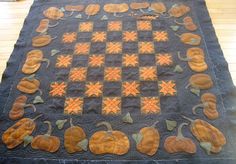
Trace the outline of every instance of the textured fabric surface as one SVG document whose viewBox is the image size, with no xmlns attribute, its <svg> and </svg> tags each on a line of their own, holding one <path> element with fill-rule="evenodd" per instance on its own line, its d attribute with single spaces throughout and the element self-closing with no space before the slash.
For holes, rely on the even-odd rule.
<svg viewBox="0 0 236 164">
<path fill-rule="evenodd" d="M 23 117 L 32 118 L 42 113 L 43 117 L 36 120 L 36 128 L 32 134 L 34 136 L 46 133 L 48 127 L 42 122 L 46 120 L 51 121 L 53 128 L 52 135 L 60 138 L 60 148 L 56 153 L 50 153 L 32 149 L 30 145 L 25 148 L 22 144 L 10 150 L 1 142 L 0 147 L 0 163 L 62 163 L 85 162 L 118 163 L 122 162 L 159 163 L 191 163 L 217 163 L 235 163 L 235 113 L 234 109 L 236 93 L 228 70 L 228 66 L 225 60 L 217 40 L 204 0 L 171 0 L 163 1 L 169 10 L 173 4 L 183 4 L 190 7 L 190 12 L 179 18 L 170 18 L 166 15 L 162 15 L 151 22 L 151 26 L 147 25 L 139 28 L 137 23 L 143 21 L 130 16 L 131 8 L 128 12 L 116 14 L 124 17 L 115 17 L 111 14 L 104 12 L 102 8 L 108 1 L 93 1 L 53 0 L 47 1 L 39 0 L 34 2 L 26 19 L 24 25 L 4 73 L 0 90 L 1 115 L 0 120 L 0 134 L 17 122 L 9 119 L 8 114 L 16 98 L 22 94 L 16 87 L 20 80 L 28 75 L 23 74 L 21 70 L 26 58 L 26 54 L 31 50 L 36 49 L 42 50 L 45 58 L 50 59 L 50 66 L 46 69 L 46 63 L 42 63 L 40 69 L 35 73 L 35 77 L 40 81 L 40 87 L 44 104 L 36 104 L 37 111 L 33 113 L 31 109 L 26 109 Z M 102 127 L 96 127 L 97 122 L 104 121 L 110 122 L 114 130 L 122 131 L 129 137 L 130 149 L 126 154 L 120 156 L 111 154 L 95 155 L 90 150 L 68 154 L 64 147 L 64 131 L 71 126 L 67 122 L 62 130 L 57 129 L 55 122 L 62 119 L 68 119 L 73 118 L 74 125 L 78 125 L 84 129 L 88 139 L 96 132 L 106 129 Z M 203 119 L 221 130 L 225 136 L 227 142 L 220 153 L 208 155 L 200 146 L 198 141 L 191 133 L 188 125 L 182 130 L 185 137 L 191 138 L 197 147 L 196 153 L 191 155 L 184 153 L 168 154 L 164 148 L 164 141 L 169 136 L 177 134 L 177 127 L 172 131 L 167 131 L 165 120 L 174 120 L 179 124 L 183 122 L 189 122 L 183 119 L 181 115 L 187 116 L 193 119 Z M 186 50 L 192 47 L 201 47 L 205 53 L 205 59 L 209 67 L 204 73 L 210 75 L 214 84 L 213 88 L 200 93 L 211 92 L 217 96 L 217 106 L 219 114 L 219 118 L 215 120 L 208 120 L 199 109 L 197 116 L 192 114 L 192 107 L 200 102 L 200 98 L 185 88 L 189 79 L 195 72 L 191 71 L 187 63 L 178 59 L 177 53 L 186 54 Z M 64 12 L 67 17 L 57 21 L 50 21 L 50 24 L 60 23 L 55 27 L 49 28 L 47 33 L 56 38 L 47 46 L 36 48 L 32 47 L 32 37 L 39 35 L 35 30 L 39 24 L 40 20 L 44 18 L 43 11 L 52 6 L 60 8 L 66 5 L 75 5 L 82 4 L 86 6 L 92 3 L 97 3 L 101 5 L 101 11 L 88 19 L 84 12 L 75 12 L 71 17 L 69 12 Z M 156 126 L 160 134 L 160 144 L 157 152 L 152 156 L 148 156 L 137 151 L 135 142 L 131 136 L 145 126 L 151 126 L 156 120 L 160 121 Z M 192 33 L 200 35 L 202 39 L 200 46 L 192 46 L 181 43 L 177 34 L 189 32 L 182 25 L 176 33 L 169 27 L 175 25 L 174 20 L 181 22 L 185 16 L 191 16 L 198 29 Z M 149 97 L 160 101 L 160 105 L 154 102 L 153 114 L 145 114 L 144 99 Z M 172 60 L 171 66 L 164 66 L 157 62 L 157 54 L 165 54 L 170 53 Z M 72 103 L 68 102 L 78 97 L 84 105 L 76 105 L 76 114 L 67 113 L 74 107 L 67 107 Z M 97 42 L 91 39 L 95 33 L 100 31 L 105 32 L 107 36 L 105 41 Z M 105 58 L 100 66 L 94 67 L 90 58 L 94 54 Z M 133 66 L 126 66 L 125 58 L 127 54 L 137 56 L 137 65 L 132 62 Z M 117 108 L 115 115 L 105 115 L 108 108 L 105 101 L 114 98 L 110 111 Z M 86 68 L 85 78 L 82 73 L 78 76 L 71 76 L 73 68 Z M 122 122 L 122 118 L 129 111 L 134 121 L 133 125 Z M 126 31 L 133 31 L 137 33 L 137 38 L 131 37 L 131 41 L 126 41 L 124 36 Z M 68 33 L 76 32 L 75 40 L 70 43 L 62 38 Z M 61 92 L 53 92 L 54 84 L 66 84 L 66 89 Z M 177 86 L 168 88 L 166 94 L 161 86 L 163 82 L 171 82 Z M 122 24 L 121 28 L 109 29 L 109 24 L 113 21 L 117 21 Z M 89 91 L 89 84 L 98 83 L 103 88 L 96 92 L 93 88 Z M 39 93 L 25 94 L 28 98 L 27 102 L 31 102 Z M 184 70 L 181 74 L 173 72 L 176 65 L 180 65 Z M 143 68 L 154 68 L 154 74 L 142 73 Z M 167 38 L 158 36 L 155 41 L 155 32 L 161 32 L 167 33 Z M 141 48 L 141 43 L 150 43 L 152 48 Z M 60 58 L 66 57 L 70 58 L 68 63 L 61 63 Z M 109 68 L 115 68 L 119 71 L 109 75 Z M 52 56 L 50 50 L 60 50 L 60 52 Z M 105 14 L 108 20 L 100 20 Z M 134 82 L 125 89 L 126 83 Z M 89 22 L 94 26 L 90 31 Z M 134 1 L 127 1 L 123 2 L 129 4 Z M 118 43 L 118 47 L 110 44 Z M 119 1 L 113 1 L 110 3 L 119 3 Z M 137 84 L 137 89 L 131 89 Z M 157 112 L 159 107 L 162 112 Z M 86 46 L 90 46 L 87 52 Z M 80 19 L 78 14 L 83 15 Z M 95 65 L 100 63 L 95 61 Z"/>
</svg>

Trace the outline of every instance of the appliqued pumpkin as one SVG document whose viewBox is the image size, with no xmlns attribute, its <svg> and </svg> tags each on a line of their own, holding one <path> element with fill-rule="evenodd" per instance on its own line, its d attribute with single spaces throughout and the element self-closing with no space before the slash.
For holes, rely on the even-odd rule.
<svg viewBox="0 0 236 164">
<path fill-rule="evenodd" d="M 51 136 L 52 130 L 51 122 L 47 121 L 44 121 L 44 123 L 48 124 L 48 132 L 46 134 L 42 135 L 38 135 L 32 139 L 31 146 L 33 149 L 45 151 L 53 153 L 57 151 L 58 150 L 60 146 L 60 142 L 59 138 L 55 136 Z"/>
<path fill-rule="evenodd" d="M 173 5 L 169 11 L 168 10 L 169 15 L 174 17 L 178 18 L 184 15 L 190 11 L 190 8 L 187 6 L 183 4 L 177 4 Z"/>
<path fill-rule="evenodd" d="M 43 61 L 47 62 L 47 67 L 49 66 L 50 62 L 48 59 L 44 58 L 43 57 L 43 52 L 40 50 L 31 50 L 31 51 L 27 53 L 27 56 L 24 64 L 22 68 L 22 72 L 26 74 L 30 74 L 34 73 L 40 68 L 41 64 L 42 60 Z"/>
<path fill-rule="evenodd" d="M 44 16 L 50 19 L 54 20 L 58 20 L 62 18 L 63 16 L 64 18 L 64 14 L 59 8 L 55 7 L 50 7 L 43 12 Z"/>
<path fill-rule="evenodd" d="M 24 114 L 24 109 L 28 107 L 34 108 L 33 109 L 35 113 L 36 109 L 34 105 L 32 104 L 26 104 L 27 98 L 25 95 L 19 95 L 21 96 L 17 97 L 13 104 L 13 105 L 9 113 L 9 118 L 13 120 L 16 120 L 22 118 Z"/>
<path fill-rule="evenodd" d="M 50 35 L 39 35 L 32 38 L 32 46 L 35 47 L 42 47 L 47 45 L 51 43 L 52 39 Z"/>
<path fill-rule="evenodd" d="M 125 154 L 129 151 L 130 145 L 130 143 L 128 137 L 123 132 L 119 131 L 113 130 L 111 126 L 108 122 L 101 122 L 97 124 L 97 127 L 103 125 L 105 125 L 106 126 L 108 130 L 106 131 L 98 131 L 92 135 L 89 141 L 89 147 L 91 152 L 98 155 L 101 154 L 110 154 L 121 155 Z"/>
<path fill-rule="evenodd" d="M 184 33 L 179 36 L 182 43 L 189 45 L 196 46 L 200 45 L 201 41 L 201 37 L 198 35 L 191 33 Z"/>
<path fill-rule="evenodd" d="M 41 82 L 33 77 L 34 78 L 29 77 L 31 78 L 27 77 L 25 77 L 21 79 L 17 86 L 17 89 L 22 92 L 24 93 L 31 94 L 32 94 L 39 90 L 40 83 Z"/>
<path fill-rule="evenodd" d="M 29 118 L 23 118 L 10 127 L 3 133 L 2 138 L 3 143 L 7 146 L 8 149 L 12 149 L 16 147 L 22 143 L 23 143 L 25 137 L 31 135 L 34 130 L 36 126 L 35 122 L 34 121 L 38 118 L 42 116 L 43 115 L 39 115 L 33 119 Z"/>
<path fill-rule="evenodd" d="M 201 108 L 203 108 L 203 112 L 205 116 L 209 119 L 214 120 L 212 119 L 217 119 L 219 116 L 219 114 L 217 110 L 217 103 L 216 96 L 214 94 L 210 93 L 205 93 L 201 96 L 201 100 L 202 104 L 195 105 L 192 110 L 195 115 L 196 113 L 196 109 Z"/>
<path fill-rule="evenodd" d="M 110 3 L 109 4 L 105 4 L 103 8 L 105 12 L 109 13 L 113 13 L 115 15 L 113 16 L 120 17 L 115 14 L 119 13 L 123 13 L 128 11 L 129 10 L 129 6 L 125 3 L 116 4 Z"/>
<path fill-rule="evenodd" d="M 91 16 L 96 15 L 100 10 L 100 5 L 98 4 L 89 4 L 85 9 L 85 14 L 89 17 L 87 19 Z"/>
<path fill-rule="evenodd" d="M 156 13 L 160 14 L 164 14 L 167 10 L 165 4 L 161 2 L 155 2 L 151 3 L 151 4 L 150 8 Z"/>
<path fill-rule="evenodd" d="M 83 129 L 79 126 L 74 126 L 72 122 L 72 119 L 70 119 L 70 128 L 66 129 L 66 130 L 64 134 L 64 144 L 65 148 L 68 153 L 72 153 L 79 152 L 83 151 L 83 148 L 79 146 L 79 143 L 82 143 L 80 142 L 86 139 L 86 135 Z M 87 145 L 86 146 L 87 148 Z"/>
<path fill-rule="evenodd" d="M 203 145 L 209 145 L 204 147 L 208 153 L 219 153 L 222 149 L 222 147 L 226 144 L 226 140 L 224 134 L 218 129 L 212 125 L 205 121 L 200 119 L 193 120 L 185 116 L 181 116 L 184 118 L 190 121 L 191 122 L 190 129 L 192 133 L 200 143 L 203 147 Z"/>
<path fill-rule="evenodd" d="M 171 136 L 167 137 L 164 143 L 164 149 L 169 153 L 180 153 L 182 152 L 192 154 L 196 153 L 196 146 L 192 139 L 184 137 L 182 133 L 182 127 L 189 124 L 185 123 L 183 123 L 179 125 L 178 130 L 177 136 Z"/>
<path fill-rule="evenodd" d="M 49 19 L 42 19 L 39 24 L 35 31 L 40 33 L 44 33 L 47 32 L 48 28 L 51 27 L 56 27 L 59 23 L 58 22 L 53 25 L 48 24 L 50 23 Z"/>
<path fill-rule="evenodd" d="M 73 11 L 71 12 L 75 11 L 79 12 L 84 10 L 85 6 L 83 5 L 66 5 L 65 8 L 66 11 Z"/>
<path fill-rule="evenodd" d="M 150 156 L 153 156 L 157 151 L 159 146 L 160 140 L 160 135 L 158 131 L 155 127 L 155 126 L 158 122 L 158 121 L 153 124 L 153 125 L 149 127 L 145 127 L 140 130 L 139 133 L 135 134 L 133 134 L 133 138 L 135 139 L 136 143 L 136 147 L 138 151 L 144 154 L 146 154 Z"/>
<path fill-rule="evenodd" d="M 196 74 L 195 74 L 191 76 L 189 80 L 189 84 L 185 87 L 188 88 L 186 87 L 190 86 L 197 89 L 209 89 L 213 86 L 213 82 L 210 76 L 206 74 L 200 73 Z"/>
<path fill-rule="evenodd" d="M 183 25 L 187 30 L 192 31 L 196 31 L 197 30 L 197 26 L 193 21 L 191 17 L 188 16 L 183 19 L 183 23 L 182 23 L 175 21 L 175 23 L 177 23 L 179 25 Z"/>
<path fill-rule="evenodd" d="M 139 10 L 144 13 L 146 13 L 142 10 L 148 8 L 149 7 L 149 3 L 147 2 L 133 2 L 131 3 L 130 4 L 130 8 L 134 10 Z"/>
</svg>

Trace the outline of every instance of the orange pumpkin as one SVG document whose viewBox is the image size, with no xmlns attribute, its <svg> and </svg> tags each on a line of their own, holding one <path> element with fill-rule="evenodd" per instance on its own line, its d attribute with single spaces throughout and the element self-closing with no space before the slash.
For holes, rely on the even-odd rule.
<svg viewBox="0 0 236 164">
<path fill-rule="evenodd" d="M 74 126 L 72 122 L 72 117 L 70 120 L 70 125 L 71 127 L 67 129 L 66 130 L 64 134 L 64 145 L 67 152 L 70 153 L 80 152 L 83 150 L 79 145 L 78 147 L 78 143 L 79 143 L 85 139 L 86 139 L 86 135 L 83 129 L 79 126 Z"/>
<path fill-rule="evenodd" d="M 96 125 L 98 126 L 104 125 L 107 127 L 108 131 L 98 131 L 92 135 L 89 141 L 89 147 L 91 152 L 98 155 L 99 154 L 109 154 L 122 155 L 127 153 L 130 147 L 130 145 L 128 137 L 124 133 L 120 131 L 116 131 L 112 129 L 111 125 L 107 122 L 101 122 Z"/>
<path fill-rule="evenodd" d="M 190 11 L 190 8 L 187 6 L 183 4 L 177 4 L 173 5 L 169 11 L 168 10 L 169 15 L 174 17 L 178 18 L 184 15 Z"/>
<path fill-rule="evenodd" d="M 17 97 L 13 104 L 13 105 L 9 113 L 9 117 L 10 119 L 15 120 L 22 118 L 24 114 L 24 109 L 28 107 L 32 107 L 34 110 L 35 113 L 36 109 L 34 105 L 32 104 L 26 104 L 27 98 L 25 95 L 19 95 L 21 96 Z"/>
<path fill-rule="evenodd" d="M 150 6 L 153 11 L 159 14 L 164 14 L 166 11 L 167 10 L 165 4 L 161 2 L 155 2 L 151 3 L 151 6 Z"/>
<path fill-rule="evenodd" d="M 84 10 L 85 6 L 83 5 L 66 5 L 65 8 L 66 11 L 73 11 L 71 12 L 75 11 L 79 12 Z"/>
<path fill-rule="evenodd" d="M 188 125 L 187 123 L 183 123 L 179 125 L 178 130 L 177 136 L 171 136 L 167 137 L 164 143 L 164 149 L 169 153 L 181 153 L 181 152 L 193 154 L 196 153 L 196 146 L 192 139 L 184 137 L 181 131 L 183 126 Z"/>
<path fill-rule="evenodd" d="M 214 94 L 210 93 L 205 93 L 201 96 L 201 100 L 202 104 L 195 105 L 192 110 L 195 115 L 196 113 L 196 109 L 201 108 L 203 108 L 203 112 L 205 116 L 209 119 L 213 120 L 218 118 L 219 116 L 219 114 L 217 110 L 217 103 L 216 96 Z"/>
<path fill-rule="evenodd" d="M 144 13 L 146 13 L 141 9 L 145 9 L 149 7 L 149 3 L 147 2 L 134 2 L 130 3 L 130 8 L 134 10 L 139 10 Z"/>
<path fill-rule="evenodd" d="M 47 45 L 51 43 L 52 39 L 50 35 L 39 35 L 32 38 L 32 46 L 35 47 L 42 47 Z"/>
<path fill-rule="evenodd" d="M 52 130 L 51 122 L 47 121 L 44 121 L 44 123 L 48 124 L 48 132 L 46 134 L 42 135 L 38 135 L 32 139 L 31 146 L 33 149 L 45 151 L 53 153 L 57 151 L 58 150 L 60 146 L 60 142 L 59 138 L 55 136 L 51 136 Z"/>
<path fill-rule="evenodd" d="M 96 15 L 100 10 L 100 5 L 98 4 L 89 4 L 85 9 L 85 14 L 88 16 L 87 19 L 91 16 Z"/>
<path fill-rule="evenodd" d="M 8 149 L 12 149 L 16 147 L 22 143 L 23 143 L 25 137 L 32 134 L 36 126 L 35 122 L 34 121 L 38 118 L 42 116 L 42 115 L 43 114 L 39 115 L 33 119 L 29 118 L 23 118 L 10 127 L 3 133 L 2 138 L 3 143 L 7 146 Z"/>
<path fill-rule="evenodd" d="M 194 88 L 201 89 L 209 89 L 213 86 L 213 82 L 210 76 L 206 74 L 200 73 L 196 74 L 195 74 L 191 76 L 189 80 L 189 84 L 185 87 L 188 88 L 186 87 L 190 86 Z"/>
<path fill-rule="evenodd" d="M 201 37 L 198 35 L 191 33 L 183 33 L 183 34 L 179 36 L 182 43 L 189 45 L 196 46 L 200 45 L 201 41 Z"/>
<path fill-rule="evenodd" d="M 44 16 L 48 18 L 53 20 L 57 20 L 61 19 L 64 15 L 64 14 L 59 8 L 55 7 L 50 7 L 43 12 Z"/>
<path fill-rule="evenodd" d="M 39 24 L 40 25 L 36 28 L 36 32 L 42 33 L 47 31 L 49 26 L 49 19 L 42 19 Z"/>
<path fill-rule="evenodd" d="M 25 77 L 21 79 L 17 86 L 17 89 L 22 92 L 24 93 L 31 94 L 32 94 L 39 90 L 40 82 L 40 81 L 34 78 Z"/>
<path fill-rule="evenodd" d="M 113 16 L 119 17 L 121 17 L 116 15 L 118 13 L 123 13 L 128 11 L 129 10 L 129 6 L 125 3 L 116 4 L 110 3 L 109 4 L 105 4 L 103 8 L 105 12 L 109 13 L 113 13 L 115 15 Z"/>
</svg>

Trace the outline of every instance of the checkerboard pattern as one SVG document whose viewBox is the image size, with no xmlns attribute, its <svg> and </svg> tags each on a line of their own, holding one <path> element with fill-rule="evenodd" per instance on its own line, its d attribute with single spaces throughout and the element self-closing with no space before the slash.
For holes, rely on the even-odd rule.
<svg viewBox="0 0 236 164">
<path fill-rule="evenodd" d="M 168 33 L 162 30 L 158 31 L 153 30 L 153 23 L 149 21 L 136 20 L 133 26 L 126 24 L 121 21 L 109 21 L 105 23 L 101 21 L 95 23 L 90 21 L 86 22 L 80 22 L 78 26 L 78 31 L 66 32 L 62 35 L 61 42 L 64 44 L 73 44 L 73 54 L 57 54 L 55 61 L 55 67 L 57 72 L 61 69 L 67 70 L 68 79 L 61 81 L 51 81 L 49 94 L 51 98 L 61 97 L 65 99 L 64 106 L 64 114 L 72 114 L 81 115 L 92 110 L 97 114 L 108 115 L 119 115 L 127 107 L 122 103 L 131 104 L 136 104 L 140 114 L 158 114 L 161 112 L 160 101 L 160 96 L 176 96 L 176 85 L 174 80 L 158 81 L 158 68 L 172 65 L 173 61 L 170 53 L 156 53 L 158 48 L 158 44 L 165 44 L 169 41 Z"/>
</svg>

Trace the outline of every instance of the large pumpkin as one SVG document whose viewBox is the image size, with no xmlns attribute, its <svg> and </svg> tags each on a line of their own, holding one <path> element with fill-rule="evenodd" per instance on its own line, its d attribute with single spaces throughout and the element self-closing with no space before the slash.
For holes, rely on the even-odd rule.
<svg viewBox="0 0 236 164">
<path fill-rule="evenodd" d="M 208 67 L 205 61 L 205 56 L 203 50 L 200 48 L 189 48 L 187 51 L 187 56 L 190 60 L 189 59 L 188 64 L 191 69 L 196 72 L 202 72 L 206 71 Z"/>
<path fill-rule="evenodd" d="M 122 155 L 127 153 L 130 147 L 130 145 L 128 137 L 124 133 L 120 131 L 116 131 L 112 129 L 111 125 L 107 122 L 101 122 L 96 125 L 98 126 L 104 125 L 106 126 L 108 130 L 106 131 L 98 131 L 92 135 L 89 141 L 89 147 L 91 152 L 98 155 L 101 154 L 109 154 Z"/>
<path fill-rule="evenodd" d="M 31 94 L 32 94 L 39 90 L 40 82 L 40 81 L 34 78 L 30 79 L 32 78 L 25 77 L 21 79 L 17 86 L 17 89 L 22 92 L 24 93 Z"/>
<path fill-rule="evenodd" d="M 190 85 L 191 87 L 199 89 L 209 89 L 213 86 L 213 82 L 211 78 L 208 74 L 198 73 L 199 74 L 195 74 L 191 76 L 189 80 L 189 84 L 188 86 Z"/>
<path fill-rule="evenodd" d="M 64 15 L 64 14 L 59 8 L 55 7 L 50 7 L 43 12 L 44 16 L 48 18 L 53 20 L 57 20 L 61 19 Z"/>
<path fill-rule="evenodd" d="M 22 72 L 26 74 L 31 74 L 35 72 L 40 68 L 42 59 L 43 59 L 43 52 L 40 50 L 31 50 L 31 51 L 27 53 L 25 62 L 22 68 Z"/>
<path fill-rule="evenodd" d="M 51 43 L 52 39 L 50 35 L 39 35 L 32 38 L 32 46 L 35 47 L 42 47 L 47 45 Z"/>
</svg>

